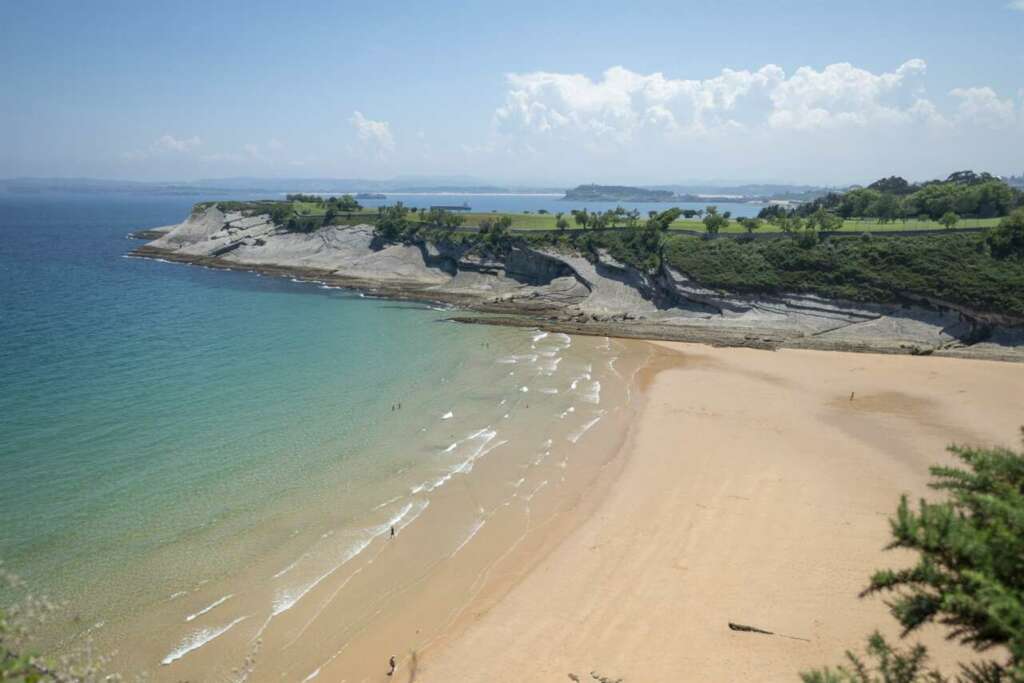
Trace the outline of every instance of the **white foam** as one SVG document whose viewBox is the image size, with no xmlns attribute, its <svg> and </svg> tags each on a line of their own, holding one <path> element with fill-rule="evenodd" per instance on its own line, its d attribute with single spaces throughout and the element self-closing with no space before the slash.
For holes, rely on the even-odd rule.
<svg viewBox="0 0 1024 683">
<path fill-rule="evenodd" d="M 589 430 L 600 421 L 601 417 L 599 414 L 598 416 L 583 424 L 580 429 L 579 429 L 568 437 L 567 437 L 569 441 L 575 444 Z"/>
<path fill-rule="evenodd" d="M 560 419 L 563 419 L 569 415 L 575 412 L 575 408 L 574 406 L 570 406 L 569 408 L 564 411 L 559 415 Z"/>
<path fill-rule="evenodd" d="M 599 380 L 594 380 L 590 383 L 589 390 L 582 394 L 581 398 L 585 401 L 596 405 L 600 403 L 601 384 Z"/>
<path fill-rule="evenodd" d="M 303 679 L 302 683 L 305 683 L 314 679 L 318 676 L 321 670 L 321 667 L 319 667 Z"/>
<path fill-rule="evenodd" d="M 187 595 L 187 591 L 177 591 L 169 596 L 168 601 L 173 600 L 179 597 L 181 597 Z"/>
<path fill-rule="evenodd" d="M 544 480 L 528 495 L 524 497 L 525 502 L 530 502 L 537 493 L 543 488 L 549 484 L 548 480 Z"/>
<path fill-rule="evenodd" d="M 486 523 L 486 519 L 481 519 L 476 522 L 468 535 L 452 553 L 449 557 L 452 557 L 464 548 L 480 530 Z"/>
<path fill-rule="evenodd" d="M 180 645 L 163 659 L 161 665 L 168 665 L 217 638 L 248 617 L 244 616 L 238 618 L 226 625 L 221 627 L 200 629 L 184 639 Z"/>
<path fill-rule="evenodd" d="M 403 497 L 400 495 L 390 498 L 390 499 L 379 504 L 373 508 L 374 511 L 378 510 L 387 506 L 401 499 Z"/>
<path fill-rule="evenodd" d="M 298 587 L 289 587 L 279 592 L 275 598 L 271 618 L 288 610 L 323 581 L 361 553 L 371 544 L 374 539 L 389 532 L 392 525 L 398 529 L 403 529 L 415 520 L 429 504 L 428 500 L 409 502 L 394 516 L 383 524 L 364 530 L 363 535 L 357 542 L 345 549 L 339 562 L 310 582 Z M 414 509 L 416 514 L 409 516 Z"/>
<path fill-rule="evenodd" d="M 273 578 L 279 578 L 283 576 L 289 572 L 298 564 L 302 557 L 294 561 L 286 567 L 273 575 Z"/>
<path fill-rule="evenodd" d="M 556 388 L 543 388 L 539 389 L 540 393 L 551 395 L 555 395 L 559 393 L 559 390 Z"/>
<path fill-rule="evenodd" d="M 443 420 L 447 420 L 452 418 L 453 416 L 453 412 L 451 411 L 446 412 L 441 418 Z"/>
<path fill-rule="evenodd" d="M 544 339 L 548 337 L 550 333 L 543 331 L 539 331 L 533 335 L 532 340 L 535 343 Z"/>
<path fill-rule="evenodd" d="M 193 614 L 187 616 L 185 620 L 186 622 L 190 622 L 199 617 L 209 612 L 233 597 L 233 594 L 229 594 L 220 598 L 201 610 Z"/>
<path fill-rule="evenodd" d="M 520 387 L 520 392 L 524 393 L 528 393 L 529 392 L 529 388 L 527 386 L 524 386 Z"/>
</svg>

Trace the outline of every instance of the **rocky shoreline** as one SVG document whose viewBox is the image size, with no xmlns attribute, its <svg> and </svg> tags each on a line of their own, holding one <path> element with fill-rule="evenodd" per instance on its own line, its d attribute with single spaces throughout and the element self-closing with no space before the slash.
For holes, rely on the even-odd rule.
<svg viewBox="0 0 1024 683">
<path fill-rule="evenodd" d="M 578 255 L 517 246 L 502 258 L 477 254 L 464 246 L 431 244 L 380 244 L 370 226 L 332 226 L 307 234 L 283 232 L 266 217 L 225 214 L 213 206 L 175 226 L 134 232 L 131 237 L 152 240 L 132 251 L 134 256 L 222 269 L 256 272 L 357 290 L 376 297 L 450 305 L 466 311 L 450 319 L 462 323 L 536 327 L 555 332 L 775 349 L 790 348 L 959 357 L 1024 362 L 1024 326 L 933 302 L 870 304 L 830 300 L 808 295 L 744 295 L 708 289 L 667 268 L 654 275 L 633 270 L 604 254 L 595 262 Z"/>
</svg>

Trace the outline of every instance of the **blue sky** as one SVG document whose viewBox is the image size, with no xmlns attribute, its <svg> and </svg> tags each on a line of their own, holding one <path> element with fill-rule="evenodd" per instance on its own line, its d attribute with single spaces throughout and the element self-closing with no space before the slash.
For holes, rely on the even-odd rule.
<svg viewBox="0 0 1024 683">
<path fill-rule="evenodd" d="M 0 176 L 74 176 L 166 180 L 226 177 L 386 177 L 415 174 L 470 175 L 494 181 L 562 184 L 592 181 L 650 183 L 708 179 L 833 183 L 860 182 L 891 172 L 922 179 L 969 167 L 1005 174 L 1024 172 L 1024 0 L 844 2 L 818 1 L 422 3 L 257 2 L 177 3 L 121 2 L 62 3 L 41 1 L 0 3 Z"/>
</svg>

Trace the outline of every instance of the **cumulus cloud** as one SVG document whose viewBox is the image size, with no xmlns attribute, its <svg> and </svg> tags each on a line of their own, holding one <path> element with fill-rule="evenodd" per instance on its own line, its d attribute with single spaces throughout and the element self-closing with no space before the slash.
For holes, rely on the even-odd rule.
<svg viewBox="0 0 1024 683">
<path fill-rule="evenodd" d="M 631 141 L 637 134 L 655 131 L 686 139 L 739 130 L 785 130 L 802 131 L 884 127 L 924 123 L 938 128 L 952 123 L 925 94 L 923 80 L 928 67 L 923 59 L 910 59 L 891 71 L 875 73 L 848 63 L 831 64 L 819 69 L 804 65 L 790 75 L 772 63 L 755 70 L 725 70 L 707 79 L 673 79 L 659 72 L 644 75 L 620 66 L 609 68 L 597 81 L 581 74 L 538 72 L 507 75 L 508 89 L 504 103 L 494 112 L 498 130 L 509 135 L 579 136 L 591 140 Z M 960 100 L 954 122 L 1000 127 L 1016 119 L 1011 100 L 1002 100 L 989 88 L 954 89 L 950 94 Z"/>
<path fill-rule="evenodd" d="M 386 121 L 379 121 L 366 118 L 360 111 L 356 110 L 348 121 L 354 128 L 361 143 L 370 147 L 380 155 L 394 151 L 395 147 L 395 142 L 390 129 L 390 124 Z"/>
<path fill-rule="evenodd" d="M 702 132 L 711 127 L 732 123 L 730 115 L 738 99 L 756 88 L 762 88 L 782 78 L 782 70 L 772 64 L 754 72 L 725 69 L 718 77 L 702 80 L 669 79 L 659 72 L 644 76 L 620 66 L 609 68 L 597 82 L 583 75 L 542 72 L 508 75 L 509 89 L 505 103 L 494 114 L 500 128 L 505 131 L 532 130 L 543 132 L 573 129 L 627 141 L 639 127 L 650 126 L 674 132 Z"/>
<path fill-rule="evenodd" d="M 1012 124 L 1015 119 L 1015 110 L 1013 102 L 1008 99 L 1000 99 L 996 93 L 989 87 L 954 88 L 949 94 L 960 100 L 957 115 L 959 120 L 995 127 L 1000 127 Z"/>
<path fill-rule="evenodd" d="M 176 138 L 170 134 L 165 134 L 156 140 L 154 144 L 155 148 L 167 151 L 180 152 L 188 151 L 200 145 L 201 141 L 198 136 L 194 136 L 187 138 Z"/>
</svg>

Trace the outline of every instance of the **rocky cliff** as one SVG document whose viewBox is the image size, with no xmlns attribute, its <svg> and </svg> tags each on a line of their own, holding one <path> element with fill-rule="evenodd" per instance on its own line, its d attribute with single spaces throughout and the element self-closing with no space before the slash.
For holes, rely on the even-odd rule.
<svg viewBox="0 0 1024 683">
<path fill-rule="evenodd" d="M 137 250 L 135 255 L 223 268 L 255 270 L 363 289 L 383 296 L 449 302 L 486 315 L 460 316 L 459 321 L 541 326 L 567 332 L 681 340 L 772 348 L 793 347 L 904 353 L 927 353 L 1024 360 L 1024 330 L 1009 320 L 996 321 L 937 302 L 875 305 L 831 300 L 805 295 L 740 295 L 708 288 L 667 267 L 654 275 L 639 271 L 600 253 L 596 259 L 577 254 L 519 245 L 495 257 L 460 243 L 383 244 L 375 236 L 371 226 L 330 226 L 308 234 L 287 232 L 272 223 L 268 215 L 246 216 L 212 207 L 196 213 Z"/>
</svg>

